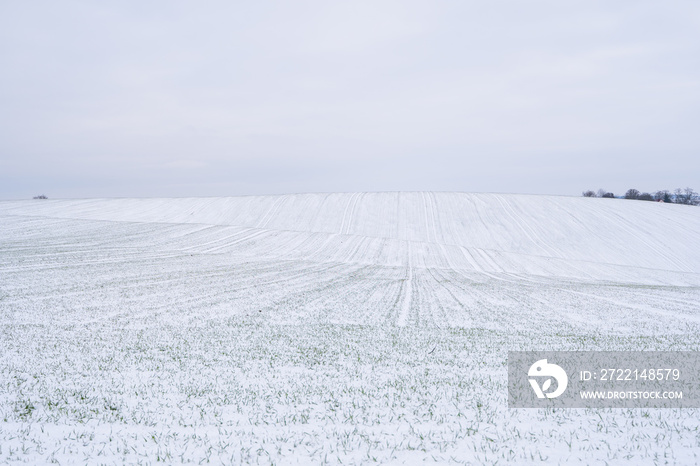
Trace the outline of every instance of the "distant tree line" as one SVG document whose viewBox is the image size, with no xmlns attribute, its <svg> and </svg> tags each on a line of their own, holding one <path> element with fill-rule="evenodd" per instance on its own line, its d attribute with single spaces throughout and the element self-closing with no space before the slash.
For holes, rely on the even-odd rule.
<svg viewBox="0 0 700 466">
<path fill-rule="evenodd" d="M 616 196 L 612 193 L 600 188 L 597 192 L 590 190 L 582 192 L 583 197 L 616 198 L 651 201 L 689 205 L 700 205 L 700 196 L 692 188 L 688 187 L 684 189 L 678 188 L 672 192 L 665 190 L 656 191 L 655 193 L 641 192 L 636 189 L 629 189 L 624 196 Z"/>
</svg>

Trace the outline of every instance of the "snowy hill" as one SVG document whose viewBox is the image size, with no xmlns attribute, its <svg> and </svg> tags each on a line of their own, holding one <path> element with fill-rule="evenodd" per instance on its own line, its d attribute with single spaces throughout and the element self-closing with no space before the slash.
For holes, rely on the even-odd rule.
<svg viewBox="0 0 700 466">
<path fill-rule="evenodd" d="M 439 193 L 359 193 L 195 199 L 115 199 L 0 201 L 0 409 L 5 419 L 0 430 L 0 462 L 82 462 L 127 464 L 159 459 L 232 464 L 356 464 L 377 463 L 564 464 L 577 457 L 582 464 L 648 464 L 662 457 L 681 464 L 697 464 L 698 416 L 694 410 L 516 410 L 507 408 L 507 350 L 545 350 L 697 351 L 700 344 L 700 208 L 624 200 L 515 195 Z"/>
<path fill-rule="evenodd" d="M 450 268 L 478 272 L 520 274 L 670 285 L 700 284 L 700 250 L 697 246 L 697 237 L 700 232 L 700 209 L 677 205 L 609 199 L 522 195 L 411 192 L 407 193 L 366 193 L 308 194 L 219 198 L 48 200 L 0 202 L 0 214 L 56 218 L 157 224 L 202 225 L 211 228 L 185 228 L 187 235 L 161 238 L 175 249 L 185 248 L 202 253 L 228 253 L 268 258 L 399 266 Z"/>
</svg>

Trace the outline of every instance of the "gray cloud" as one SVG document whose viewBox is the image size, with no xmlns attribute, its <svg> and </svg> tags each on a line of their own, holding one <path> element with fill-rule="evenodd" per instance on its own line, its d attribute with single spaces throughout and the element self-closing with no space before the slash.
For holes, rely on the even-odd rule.
<svg viewBox="0 0 700 466">
<path fill-rule="evenodd" d="M 646 190 L 699 184 L 700 32 L 700 7 L 691 2 L 299 2 L 254 5 L 223 2 L 89 2 L 3 3 L 0 7 L 0 139 L 0 198 L 21 198 L 44 192 L 52 197 L 229 195 L 311 191 L 441 190 L 579 194 L 582 189 L 603 187 L 618 192 L 631 186 Z"/>
</svg>

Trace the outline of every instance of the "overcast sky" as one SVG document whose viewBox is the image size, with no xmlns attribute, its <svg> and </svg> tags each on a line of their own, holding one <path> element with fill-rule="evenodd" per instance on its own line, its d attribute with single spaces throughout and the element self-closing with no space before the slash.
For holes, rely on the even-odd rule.
<svg viewBox="0 0 700 466">
<path fill-rule="evenodd" d="M 605 188 L 619 194 L 631 186 L 643 191 L 690 186 L 700 190 L 700 1 L 453 1 L 127 2 L 33 2 L 0 0 L 0 199 L 24 198 L 43 193 L 50 197 L 217 196 L 298 192 L 425 190 L 579 195 L 583 189 Z"/>
</svg>

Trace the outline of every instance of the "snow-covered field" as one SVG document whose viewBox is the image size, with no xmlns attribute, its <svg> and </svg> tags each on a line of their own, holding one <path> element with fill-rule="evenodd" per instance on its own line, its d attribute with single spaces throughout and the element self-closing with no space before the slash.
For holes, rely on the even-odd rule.
<svg viewBox="0 0 700 466">
<path fill-rule="evenodd" d="M 203 462 L 300 464 L 462 462 L 467 463 L 700 464 L 700 410 L 660 409 L 508 409 L 506 357 L 507 350 L 700 350 L 700 208 L 636 201 L 546 196 L 443 193 L 362 193 L 180 199 L 113 199 L 0 201 L 0 461 L 95 463 Z"/>
</svg>

